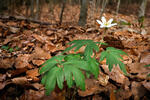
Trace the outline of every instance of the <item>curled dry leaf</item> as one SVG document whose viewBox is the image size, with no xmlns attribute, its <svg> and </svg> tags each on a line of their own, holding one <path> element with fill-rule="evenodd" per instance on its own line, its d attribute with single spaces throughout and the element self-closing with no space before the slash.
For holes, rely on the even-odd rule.
<svg viewBox="0 0 150 100">
<path fill-rule="evenodd" d="M 22 54 L 18 55 L 18 56 L 15 61 L 15 65 L 16 69 L 23 68 L 27 67 L 29 63 L 31 60 L 31 55 L 29 54 Z"/>
<path fill-rule="evenodd" d="M 145 81 L 141 83 L 144 85 L 143 86 L 148 90 L 150 91 L 150 82 Z"/>
<path fill-rule="evenodd" d="M 131 89 L 133 96 L 134 94 L 134 99 L 137 100 L 141 100 L 139 99 L 145 95 L 147 91 L 144 87 L 140 82 L 137 82 L 133 81 L 131 85 Z"/>
<path fill-rule="evenodd" d="M 39 69 L 38 68 L 34 68 L 36 69 L 29 70 L 26 72 L 27 76 L 27 77 L 32 78 L 39 76 L 39 71 L 38 73 Z"/>
<path fill-rule="evenodd" d="M 51 57 L 51 55 L 47 52 L 45 51 L 41 48 L 40 47 L 36 47 L 34 51 L 33 50 L 32 58 L 35 59 L 41 59 L 45 60 L 46 59 L 50 59 Z"/>
<path fill-rule="evenodd" d="M 129 81 L 127 77 L 125 77 L 125 76 L 121 70 L 120 70 L 119 66 L 114 66 L 111 72 L 109 71 L 108 66 L 109 65 L 102 65 L 102 67 L 107 74 L 109 75 L 110 79 L 114 80 L 116 82 L 121 84 L 125 84 L 125 81 Z"/>
<path fill-rule="evenodd" d="M 11 68 L 12 68 L 13 65 L 15 60 L 13 59 L 15 58 L 6 58 L 4 59 L 0 58 L 0 68 L 6 69 Z"/>
<path fill-rule="evenodd" d="M 6 80 L 6 74 L 0 74 L 0 82 L 4 82 L 2 81 Z"/>
<path fill-rule="evenodd" d="M 78 90 L 78 94 L 83 97 L 91 95 L 104 91 L 106 91 L 106 88 L 102 87 L 100 87 L 98 82 L 95 81 L 97 80 L 91 79 L 86 79 L 85 82 L 86 86 L 86 90 L 84 91 Z"/>
<path fill-rule="evenodd" d="M 140 58 L 140 63 L 144 63 L 148 65 L 149 63 L 150 65 L 150 51 L 145 51 L 141 53 Z"/>
<path fill-rule="evenodd" d="M 146 65 L 142 63 L 131 63 L 133 64 L 128 64 L 129 73 L 131 74 L 130 77 L 134 78 L 135 77 L 141 79 L 146 79 L 150 80 L 150 78 L 147 78 L 147 76 L 150 72 L 150 68 L 144 66 Z"/>
<path fill-rule="evenodd" d="M 25 77 L 19 77 L 11 79 L 12 83 L 23 85 L 27 84 L 28 83 L 28 79 Z"/>
<path fill-rule="evenodd" d="M 32 62 L 33 64 L 38 66 L 42 65 L 45 61 L 46 60 L 32 60 Z"/>
<path fill-rule="evenodd" d="M 100 73 L 98 77 L 98 81 L 100 85 L 105 86 L 108 84 L 109 76 L 101 72 Z"/>
</svg>

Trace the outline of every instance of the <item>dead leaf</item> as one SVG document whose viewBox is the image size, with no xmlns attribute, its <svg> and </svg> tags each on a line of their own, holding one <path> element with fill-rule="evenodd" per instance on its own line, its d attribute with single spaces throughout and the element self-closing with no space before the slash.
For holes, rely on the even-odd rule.
<svg viewBox="0 0 150 100">
<path fill-rule="evenodd" d="M 47 52 L 42 49 L 43 48 L 37 47 L 36 46 L 35 50 L 34 50 L 32 55 L 33 59 L 41 59 L 45 60 L 46 59 L 50 59 L 51 57 L 51 55 Z"/>
<path fill-rule="evenodd" d="M 128 77 L 127 79 L 121 70 L 120 70 L 119 66 L 114 66 L 111 72 L 109 71 L 108 66 L 109 65 L 102 65 L 102 67 L 107 74 L 109 75 L 110 79 L 111 79 L 115 81 L 118 83 L 124 84 L 126 80 L 127 81 L 128 80 L 129 82 Z"/>
<path fill-rule="evenodd" d="M 6 80 L 6 74 L 0 74 L 0 82 L 4 82 L 2 81 Z"/>
<path fill-rule="evenodd" d="M 150 91 L 150 82 L 145 81 L 141 83 L 144 85 L 143 86 L 148 90 Z"/>
<path fill-rule="evenodd" d="M 38 66 L 42 65 L 45 61 L 46 60 L 32 60 L 32 62 L 33 64 Z"/>
<path fill-rule="evenodd" d="M 145 51 L 141 53 L 140 58 L 140 63 L 144 63 L 148 65 L 149 63 L 150 65 L 150 51 Z"/>
<path fill-rule="evenodd" d="M 9 69 L 7 68 L 12 68 L 13 65 L 15 61 L 14 62 L 14 58 L 6 58 L 4 59 L 0 58 L 0 68 Z"/>
<path fill-rule="evenodd" d="M 25 77 L 19 77 L 11 79 L 12 83 L 23 85 L 27 84 L 28 83 L 28 79 Z"/>
<path fill-rule="evenodd" d="M 128 64 L 129 73 L 131 73 L 131 76 L 129 76 L 134 78 L 135 77 L 141 79 L 147 79 L 147 76 L 150 72 L 150 68 L 144 66 L 146 65 L 142 63 L 131 63 L 133 64 Z M 149 77 L 148 79 L 150 79 Z"/>
<path fill-rule="evenodd" d="M 144 96 L 146 92 L 146 88 L 145 90 L 144 86 L 142 86 L 142 84 L 138 82 L 133 81 L 131 85 L 131 89 L 133 96 L 134 94 L 134 99 L 136 100 L 140 100 L 140 98 Z"/>
<path fill-rule="evenodd" d="M 23 68 L 27 67 L 29 63 L 31 60 L 32 59 L 30 54 L 22 54 L 18 55 L 18 56 L 15 61 L 15 65 L 16 69 Z"/>
<path fill-rule="evenodd" d="M 116 100 L 116 97 L 113 89 L 112 91 L 111 89 L 110 94 L 110 100 Z"/>
<path fill-rule="evenodd" d="M 39 69 L 38 68 L 34 68 L 36 69 L 29 70 L 26 72 L 27 76 L 27 77 L 32 78 L 39 76 Z"/>
<path fill-rule="evenodd" d="M 100 73 L 98 77 L 98 81 L 100 85 L 105 86 L 108 84 L 109 76 L 101 72 Z"/>
<path fill-rule="evenodd" d="M 78 90 L 78 94 L 83 97 L 91 95 L 98 93 L 102 91 L 105 91 L 106 89 L 102 87 L 100 87 L 98 82 L 95 81 L 97 80 L 91 79 L 86 79 L 85 82 L 86 86 L 86 90 L 84 91 Z"/>
</svg>

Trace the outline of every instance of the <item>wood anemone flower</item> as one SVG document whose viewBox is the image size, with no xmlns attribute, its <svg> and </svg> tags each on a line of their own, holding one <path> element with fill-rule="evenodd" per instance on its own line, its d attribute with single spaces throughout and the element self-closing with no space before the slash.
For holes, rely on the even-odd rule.
<svg viewBox="0 0 150 100">
<path fill-rule="evenodd" d="M 103 18 L 102 16 L 101 21 L 100 20 L 96 20 L 99 25 L 100 23 L 100 28 L 109 28 L 113 26 L 117 25 L 117 23 L 113 23 L 112 24 L 113 20 L 112 18 L 107 21 L 106 22 L 106 18 L 104 16 Z"/>
</svg>

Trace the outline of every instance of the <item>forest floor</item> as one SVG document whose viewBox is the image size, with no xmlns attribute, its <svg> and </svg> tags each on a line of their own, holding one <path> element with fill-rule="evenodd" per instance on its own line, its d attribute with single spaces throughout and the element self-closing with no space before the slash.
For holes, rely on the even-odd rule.
<svg viewBox="0 0 150 100">
<path fill-rule="evenodd" d="M 144 24 L 145 28 L 140 28 L 140 24 L 139 24 L 135 15 L 129 15 L 119 14 L 117 17 L 113 14 L 108 12 L 103 15 L 108 19 L 113 18 L 118 24 L 118 25 L 109 29 L 108 34 L 104 39 L 108 46 L 114 47 L 122 50 L 128 54 L 128 56 L 123 56 L 124 61 L 123 61 L 126 66 L 127 72 L 131 75 L 126 76 L 122 73 L 118 67 L 114 67 L 110 73 L 105 62 L 101 62 L 100 68 L 103 70 L 100 74 L 97 80 L 91 78 L 86 80 L 86 89 L 85 91 L 70 89 L 63 89 L 61 92 L 57 87 L 53 93 L 49 96 L 45 96 L 44 92 L 45 92 L 43 85 L 40 84 L 41 77 L 38 72 L 42 63 L 54 56 L 59 54 L 67 47 L 67 43 L 73 40 L 82 39 L 90 39 L 96 41 L 100 41 L 102 37 L 103 29 L 100 29 L 96 22 L 89 24 L 85 27 L 81 27 L 70 23 L 64 23 L 61 25 L 44 25 L 30 21 L 26 20 L 19 20 L 14 17 L 0 18 L 0 82 L 0 100 L 72 100 L 123 100 L 150 100 L 150 77 L 146 77 L 150 72 L 150 68 L 144 66 L 150 64 L 150 16 L 146 17 Z M 129 25 L 122 24 L 122 22 L 127 22 Z M 79 52 L 84 52 L 81 48 Z M 101 55 L 98 52 L 97 55 Z M 90 22 L 90 20 L 87 21 Z"/>
</svg>

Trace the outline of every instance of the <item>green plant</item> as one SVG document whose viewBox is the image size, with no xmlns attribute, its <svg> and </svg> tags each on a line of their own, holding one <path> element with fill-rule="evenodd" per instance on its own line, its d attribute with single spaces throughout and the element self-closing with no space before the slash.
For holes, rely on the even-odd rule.
<svg viewBox="0 0 150 100">
<path fill-rule="evenodd" d="M 146 65 L 144 66 L 146 67 L 150 67 L 150 64 Z M 150 74 L 149 74 L 146 76 L 150 77 Z"/>
<path fill-rule="evenodd" d="M 80 89 L 85 90 L 85 76 L 90 77 L 91 75 L 97 78 L 99 74 L 99 68 L 100 62 L 106 59 L 106 64 L 108 65 L 109 71 L 111 71 L 114 65 L 119 65 L 120 69 L 125 73 L 123 74 L 127 74 L 124 64 L 121 61 L 124 59 L 120 56 L 123 55 L 127 55 L 126 53 L 118 49 L 111 47 L 107 47 L 106 50 L 102 51 L 98 61 L 98 59 L 96 57 L 96 52 L 99 52 L 99 48 L 101 48 L 101 45 L 108 45 L 105 43 L 99 42 L 95 42 L 92 40 L 75 40 L 67 44 L 71 46 L 69 47 L 64 50 L 61 55 L 55 56 L 48 60 L 43 64 L 42 63 L 41 68 L 39 72 L 42 76 L 42 78 L 41 83 L 45 85 L 46 93 L 47 95 L 51 93 L 57 85 L 60 89 L 63 89 L 63 85 L 65 81 L 66 82 L 69 88 L 70 88 L 75 85 L 80 88 Z M 102 23 L 102 27 L 110 27 L 115 25 L 117 24 L 111 24 L 112 22 L 112 18 L 105 26 L 106 22 L 104 18 L 103 19 L 104 24 L 99 21 L 98 21 L 101 25 Z M 69 54 L 67 52 L 73 49 L 76 53 L 83 45 L 85 48 L 83 53 Z"/>
<path fill-rule="evenodd" d="M 16 46 L 15 48 L 10 48 L 10 47 L 6 45 L 5 47 L 5 45 L 0 48 L 4 50 L 5 50 L 11 53 L 18 50 L 20 49 Z"/>
</svg>

